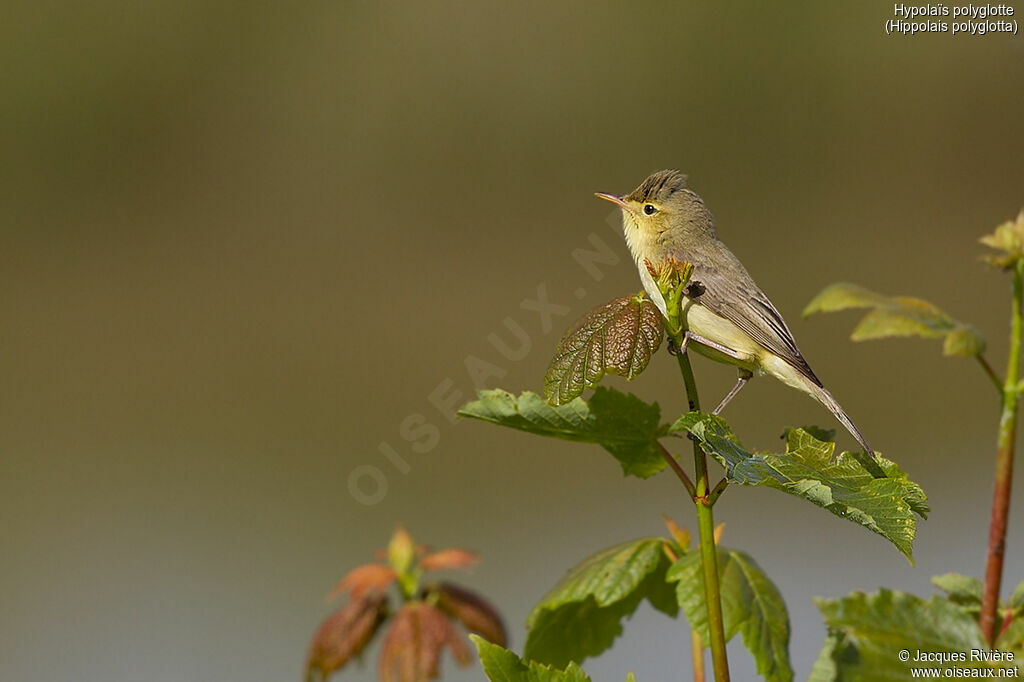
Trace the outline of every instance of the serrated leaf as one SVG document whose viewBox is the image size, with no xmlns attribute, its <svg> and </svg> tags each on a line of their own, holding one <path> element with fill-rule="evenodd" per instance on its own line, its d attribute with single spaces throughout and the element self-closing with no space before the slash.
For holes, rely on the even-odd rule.
<svg viewBox="0 0 1024 682">
<path fill-rule="evenodd" d="M 380 564 L 365 564 L 353 569 L 347 574 L 342 579 L 331 591 L 326 598 L 327 601 L 332 601 L 351 589 L 351 599 L 358 599 L 372 590 L 383 591 L 396 579 L 397 575 L 391 566 Z"/>
<path fill-rule="evenodd" d="M 488 679 L 492 682 L 590 682 L 590 678 L 586 676 L 576 663 L 570 663 L 563 671 L 535 661 L 525 661 L 512 652 L 491 643 L 476 635 L 470 635 L 470 638 L 477 647 L 481 662 Z"/>
<path fill-rule="evenodd" d="M 448 548 L 428 554 L 421 559 L 419 565 L 423 571 L 432 571 L 450 569 L 468 569 L 479 562 L 479 556 L 472 552 L 458 548 Z"/>
<path fill-rule="evenodd" d="M 374 591 L 352 599 L 322 622 L 311 641 L 306 663 L 306 678 L 312 679 L 314 672 L 318 672 L 321 679 L 326 679 L 328 675 L 345 666 L 352 658 L 360 655 L 386 618 L 388 609 L 386 595 L 380 592 Z"/>
<path fill-rule="evenodd" d="M 507 643 L 507 635 L 504 624 L 496 608 L 480 595 L 453 584 L 445 582 L 427 587 L 427 594 L 436 598 L 437 607 L 460 622 L 470 632 L 480 635 L 490 642 L 503 646 Z"/>
<path fill-rule="evenodd" d="M 629 596 L 653 573 L 657 573 L 667 559 L 662 552 L 666 539 L 658 537 L 648 537 L 621 543 L 596 553 L 569 570 L 563 578 L 534 608 L 527 622 L 529 628 L 541 611 L 555 609 L 566 603 L 581 601 L 591 595 L 600 606 L 608 606 Z"/>
<path fill-rule="evenodd" d="M 929 302 L 909 297 L 881 295 L 857 285 L 846 283 L 837 283 L 828 286 L 809 302 L 803 312 L 804 317 L 819 312 L 831 312 L 856 308 L 867 308 L 872 309 L 857 325 L 851 335 L 852 340 L 859 341 L 891 337 L 917 336 L 925 338 L 944 338 L 943 353 L 948 356 L 972 356 L 981 354 L 985 349 L 986 342 L 980 331 L 968 324 L 960 322 Z"/>
<path fill-rule="evenodd" d="M 755 659 L 758 671 L 768 682 L 790 682 L 793 678 L 788 649 L 790 635 L 788 613 L 780 592 L 754 560 L 744 552 L 719 546 L 718 551 L 718 564 L 724 626 L 726 638 L 731 639 L 738 631 L 745 646 Z M 704 643 L 709 641 L 703 572 L 701 556 L 698 552 L 691 552 L 678 560 L 668 571 L 666 580 L 677 583 L 676 592 L 678 602 L 691 626 L 700 634 Z"/>
<path fill-rule="evenodd" d="M 925 519 L 929 510 L 923 490 L 900 471 L 896 464 L 880 456 L 876 458 L 887 478 L 874 478 L 852 454 L 843 452 L 833 463 L 835 444 L 819 440 L 804 429 L 787 430 L 787 448 L 784 454 L 755 454 L 745 450 L 722 418 L 702 413 L 688 413 L 669 428 L 671 432 L 687 431 L 697 438 L 703 450 L 721 463 L 730 482 L 751 486 L 767 486 L 804 499 L 886 538 L 912 562 L 912 545 L 916 530 L 916 514 Z"/>
<path fill-rule="evenodd" d="M 646 298 L 628 295 L 596 307 L 586 314 L 560 341 L 544 379 L 544 394 L 552 405 L 562 405 L 581 395 L 584 389 L 595 387 L 607 372 L 632 380 L 644 370 L 663 339 L 662 317 L 656 306 Z"/>
<path fill-rule="evenodd" d="M 975 616 L 980 613 L 983 590 L 983 584 L 981 580 L 975 577 L 952 573 L 932 577 L 931 581 L 934 586 L 945 592 L 950 601 Z"/>
<path fill-rule="evenodd" d="M 945 598 L 936 596 L 927 601 L 906 593 L 883 589 L 874 594 L 854 593 L 844 598 L 832 600 L 816 599 L 830 633 L 822 658 L 829 657 L 835 670 L 834 680 L 845 682 L 894 682 L 912 679 L 911 669 L 924 667 L 962 670 L 1012 667 L 1013 663 L 971 661 L 971 649 L 989 650 L 975 619 Z M 919 651 L 935 656 L 955 660 L 915 661 Z M 897 653 L 903 650 L 908 652 L 909 661 L 901 661 Z M 831 679 L 826 677 L 811 677 L 816 682 Z"/>
<path fill-rule="evenodd" d="M 423 602 L 409 601 L 404 604 L 393 617 L 380 651 L 378 669 L 380 682 L 403 682 L 422 681 L 439 678 L 441 653 L 446 646 L 460 665 L 467 665 L 472 659 L 463 636 L 457 632 L 443 612 L 431 605 Z"/>
<path fill-rule="evenodd" d="M 806 682 L 836 682 L 838 674 L 837 666 L 833 658 L 833 653 L 840 639 L 838 635 L 829 633 L 826 638 L 823 648 L 812 667 L 811 673 Z"/>
<path fill-rule="evenodd" d="M 664 579 L 670 563 L 663 550 L 667 541 L 662 538 L 644 538 L 619 544 L 591 556 L 572 569 L 534 608 L 527 621 L 528 636 L 523 653 L 527 658 L 562 667 L 571 660 L 582 661 L 609 648 L 622 631 L 621 621 L 633 613 L 645 597 L 654 607 L 672 617 L 676 615 L 678 608 L 672 586 Z"/>
<path fill-rule="evenodd" d="M 458 412 L 459 416 L 473 418 L 532 433 L 566 440 L 599 444 L 619 460 L 625 474 L 646 478 L 662 470 L 666 465 L 656 440 L 666 432 L 660 424 L 660 409 L 657 403 L 645 403 L 631 394 L 625 394 L 608 388 L 598 387 L 588 402 L 578 398 L 564 405 L 551 406 L 535 393 L 525 392 L 518 397 L 499 389 L 478 392 L 478 400 L 467 404 Z"/>
</svg>

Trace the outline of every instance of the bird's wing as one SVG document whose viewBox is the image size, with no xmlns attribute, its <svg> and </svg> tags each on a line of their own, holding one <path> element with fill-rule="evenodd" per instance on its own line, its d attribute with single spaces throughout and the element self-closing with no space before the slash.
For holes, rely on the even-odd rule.
<svg viewBox="0 0 1024 682">
<path fill-rule="evenodd" d="M 694 262 L 694 270 L 690 281 L 693 286 L 691 300 L 734 324 L 760 345 L 786 361 L 818 386 L 822 385 L 802 355 L 792 334 L 782 316 L 768 298 L 758 287 L 744 267 L 728 249 L 722 245 L 717 262 L 732 261 L 732 268 L 711 267 L 708 263 Z"/>
</svg>

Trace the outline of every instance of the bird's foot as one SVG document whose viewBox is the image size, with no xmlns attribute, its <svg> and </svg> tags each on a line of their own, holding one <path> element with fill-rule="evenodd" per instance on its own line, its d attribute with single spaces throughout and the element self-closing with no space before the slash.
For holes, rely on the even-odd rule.
<svg viewBox="0 0 1024 682">
<path fill-rule="evenodd" d="M 676 356 L 680 355 L 686 352 L 690 337 L 689 332 L 683 332 L 682 337 L 682 342 L 678 344 L 675 340 L 675 334 L 670 334 L 667 345 L 668 351 L 671 355 Z"/>
</svg>

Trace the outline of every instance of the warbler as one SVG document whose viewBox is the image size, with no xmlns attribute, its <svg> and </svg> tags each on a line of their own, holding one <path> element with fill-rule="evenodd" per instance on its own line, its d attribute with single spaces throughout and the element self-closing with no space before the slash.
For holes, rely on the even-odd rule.
<svg viewBox="0 0 1024 682">
<path fill-rule="evenodd" d="M 666 303 L 645 261 L 655 266 L 671 257 L 693 264 L 693 271 L 681 302 L 685 331 L 679 352 L 691 347 L 706 357 L 739 367 L 738 381 L 712 412 L 717 415 L 754 375 L 770 375 L 790 386 L 810 395 L 827 407 L 874 461 L 874 452 L 863 435 L 840 405 L 824 387 L 805 359 L 784 319 L 735 255 L 718 239 L 714 218 L 698 195 L 686 187 L 686 176 L 674 170 L 662 170 L 651 175 L 629 194 L 622 196 L 606 193 L 595 195 L 618 205 L 622 209 L 625 239 L 636 262 L 646 292 L 664 315 L 668 316 Z"/>
</svg>

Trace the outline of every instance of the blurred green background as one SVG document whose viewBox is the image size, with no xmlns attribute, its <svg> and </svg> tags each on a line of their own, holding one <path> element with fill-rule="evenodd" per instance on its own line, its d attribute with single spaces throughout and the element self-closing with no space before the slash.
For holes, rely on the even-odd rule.
<svg viewBox="0 0 1024 682">
<path fill-rule="evenodd" d="M 1024 41 L 1009 35 L 886 37 L 892 3 L 390 3 L 260 4 L 180 1 L 136 3 L 10 3 L 0 10 L 0 468 L 0 680 L 293 680 L 299 678 L 307 641 L 327 611 L 322 598 L 347 569 L 372 557 L 400 521 L 423 543 L 476 548 L 485 561 L 461 583 L 490 595 L 505 613 L 517 650 L 530 606 L 578 559 L 613 542 L 662 531 L 662 511 L 693 527 L 691 507 L 673 476 L 625 480 L 614 460 L 597 447 L 548 441 L 475 423 L 452 425 L 427 397 L 436 389 L 472 396 L 467 357 L 495 364 L 494 386 L 537 390 L 557 338 L 585 309 L 641 287 L 608 205 L 592 197 L 594 190 L 628 192 L 653 169 L 680 168 L 716 215 L 720 233 L 788 318 L 809 361 L 876 447 L 900 463 L 928 491 L 935 514 L 919 527 L 915 569 L 882 539 L 771 490 L 730 489 L 716 510 L 728 544 L 749 550 L 778 584 L 789 604 L 798 679 L 805 677 L 825 635 L 812 598 L 885 585 L 927 594 L 933 573 L 982 573 L 998 406 L 995 394 L 974 362 L 942 358 L 937 341 L 848 342 L 854 315 L 799 319 L 814 293 L 836 279 L 928 298 L 989 333 L 991 362 L 1004 366 L 1009 281 L 979 263 L 977 238 L 1024 206 Z M 685 626 L 643 607 L 613 650 L 584 666 L 598 680 L 684 679 L 690 651 Z M 728 418 L 750 446 L 773 448 L 784 425 L 834 422 L 823 408 L 776 382 L 762 379 L 729 406 Z M 663 352 L 629 389 L 678 415 L 684 405 L 674 362 Z M 595 233 L 620 256 L 597 282 L 569 256 Z M 378 468 L 388 486 L 370 506 L 350 495 L 349 475 L 359 465 Z M 439 429 L 436 448 L 416 453 L 399 433 L 403 420 L 418 413 Z M 1011 518 L 1006 590 L 1024 578 L 1021 504 Z M 487 340 L 492 332 L 513 344 L 506 316 L 528 331 L 531 347 L 520 360 L 506 360 Z M 697 358 L 696 371 L 707 401 L 727 391 L 735 373 Z M 566 311 L 545 332 L 539 315 L 520 306 L 542 287 Z M 734 679 L 753 679 L 749 656 L 736 646 Z M 375 680 L 375 647 L 364 666 L 338 679 Z M 446 680 L 481 679 L 447 660 Z M 409 465 L 405 474 L 378 450 L 384 442 Z"/>
</svg>

